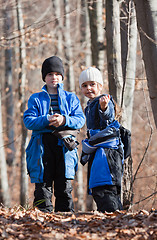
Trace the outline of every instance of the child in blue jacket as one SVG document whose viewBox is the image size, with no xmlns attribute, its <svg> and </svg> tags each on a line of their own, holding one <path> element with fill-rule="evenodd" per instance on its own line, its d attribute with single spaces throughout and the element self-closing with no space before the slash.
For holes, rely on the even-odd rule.
<svg viewBox="0 0 157 240">
<path fill-rule="evenodd" d="M 123 155 L 123 147 L 121 143 L 120 134 L 119 130 L 120 126 L 119 122 L 115 120 L 115 106 L 113 101 L 112 96 L 105 94 L 101 95 L 103 85 L 103 81 L 101 73 L 98 69 L 93 67 L 89 67 L 89 68 L 81 72 L 79 79 L 79 84 L 82 92 L 89 100 L 85 109 L 86 120 L 87 130 L 87 134 L 88 138 L 82 141 L 82 149 L 81 162 L 84 166 L 88 161 L 88 185 L 89 191 L 92 195 L 95 201 L 97 206 L 97 210 L 103 212 L 113 212 L 116 210 L 122 210 L 122 205 L 119 198 L 121 186 L 122 171 Z"/>
<path fill-rule="evenodd" d="M 71 179 L 74 179 L 74 176 L 77 169 L 77 163 L 78 159 L 77 154 L 77 149 L 76 132 L 85 124 L 85 118 L 79 100 L 75 94 L 67 91 L 63 90 L 64 69 L 62 61 L 58 56 L 53 56 L 48 58 L 43 62 L 41 71 L 43 80 L 46 84 L 43 86 L 42 91 L 31 95 L 28 101 L 28 108 L 24 113 L 24 123 L 27 129 L 32 130 L 32 134 L 31 139 L 26 150 L 27 169 L 32 183 L 35 183 L 34 200 L 34 205 L 44 212 L 53 212 L 52 199 L 53 190 L 54 188 L 55 204 L 55 212 L 60 211 L 65 212 L 70 211 L 74 211 L 73 207 Z"/>
</svg>

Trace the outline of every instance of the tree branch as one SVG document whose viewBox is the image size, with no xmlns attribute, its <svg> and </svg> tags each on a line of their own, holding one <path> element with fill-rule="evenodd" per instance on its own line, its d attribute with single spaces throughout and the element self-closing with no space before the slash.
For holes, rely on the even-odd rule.
<svg viewBox="0 0 157 240">
<path fill-rule="evenodd" d="M 142 202 L 148 199 L 154 195 L 157 194 L 157 191 L 155 191 L 155 192 L 146 197 L 139 201 L 134 203 L 133 205 L 132 203 L 132 206 L 140 203 L 141 202 Z"/>
</svg>

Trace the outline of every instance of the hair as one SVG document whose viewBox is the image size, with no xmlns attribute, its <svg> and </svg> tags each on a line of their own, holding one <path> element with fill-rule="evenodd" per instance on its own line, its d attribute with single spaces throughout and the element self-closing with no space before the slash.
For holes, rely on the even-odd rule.
<svg viewBox="0 0 157 240">
<path fill-rule="evenodd" d="M 114 99 L 113 100 L 115 107 L 115 119 L 119 122 L 121 122 L 122 114 L 122 109 L 117 103 Z M 113 97 L 112 96 L 112 98 L 113 98 Z"/>
</svg>

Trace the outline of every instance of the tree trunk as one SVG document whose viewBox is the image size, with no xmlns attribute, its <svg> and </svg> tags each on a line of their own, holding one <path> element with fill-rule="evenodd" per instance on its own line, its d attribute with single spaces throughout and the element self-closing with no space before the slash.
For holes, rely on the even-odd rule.
<svg viewBox="0 0 157 240">
<path fill-rule="evenodd" d="M 126 19 L 123 19 L 123 24 L 121 24 L 122 33 L 121 38 L 122 54 L 122 58 L 123 80 L 124 81 L 123 86 L 122 99 L 121 106 L 123 111 L 122 112 L 122 122 L 123 126 L 127 128 L 131 131 L 132 119 L 133 104 L 134 96 L 135 83 L 136 63 L 136 58 L 137 40 L 137 36 L 136 17 L 134 5 L 132 0 L 127 0 L 123 8 L 124 13 L 123 16 Z"/>
<path fill-rule="evenodd" d="M 88 6 L 87 1 L 85 1 L 85 39 L 86 43 L 85 54 L 85 64 L 87 67 L 91 66 L 92 62 L 92 58 L 91 45 L 91 36 L 89 28 L 90 29 L 89 25 L 90 27 L 89 21 Z"/>
<path fill-rule="evenodd" d="M 92 60 L 92 65 L 96 66 L 97 68 L 98 66 L 98 40 L 97 23 L 97 10 L 96 12 L 97 6 L 96 8 L 97 2 L 95 1 L 89 0 L 87 7 L 88 5 L 89 20 L 90 28 L 91 40 L 91 44 Z"/>
<path fill-rule="evenodd" d="M 78 184 L 77 193 L 77 209 L 80 211 L 85 211 L 85 207 L 84 196 L 84 186 L 83 171 L 83 167 L 80 163 L 80 162 L 78 163 L 78 167 L 77 176 L 76 174 Z"/>
<path fill-rule="evenodd" d="M 72 42 L 71 37 L 70 16 L 70 5 L 69 0 L 64 0 L 65 8 L 65 29 L 64 33 L 65 39 L 65 50 L 67 65 L 67 80 L 69 84 L 68 89 L 70 91 L 75 91 L 75 79 L 74 75 L 73 60 Z"/>
<path fill-rule="evenodd" d="M 137 25 L 140 36 L 141 45 L 143 56 L 144 63 L 146 71 L 147 81 L 149 92 L 154 119 L 156 127 L 157 127 L 157 77 L 156 79 L 157 73 L 157 69 L 156 65 L 157 61 L 157 4 L 156 0 L 151 0 L 147 1 L 141 0 L 134 0 L 136 12 L 137 20 Z"/>
<path fill-rule="evenodd" d="M 12 165 L 15 155 L 14 136 L 14 105 L 12 87 L 12 60 L 11 62 L 12 54 L 12 50 L 10 47 L 10 42 L 9 40 L 7 48 L 5 50 L 5 80 L 6 100 L 6 104 L 5 102 L 6 110 L 6 121 L 7 131 L 8 147 L 7 151 L 6 160 L 9 165 Z M 11 11 L 7 5 L 4 11 L 4 32 L 7 37 L 8 37 L 10 32 L 11 32 Z"/>
<path fill-rule="evenodd" d="M 106 24 L 107 46 L 108 74 L 109 76 L 109 90 L 113 97 L 117 103 L 122 109 L 121 123 L 127 128 L 131 130 L 132 116 L 133 102 L 135 82 L 136 60 L 137 31 L 136 26 L 135 15 L 135 11 L 131 0 L 128 0 L 122 3 L 121 26 L 121 37 L 120 34 L 120 27 L 119 6 L 119 2 L 116 0 L 110 1 L 106 0 Z M 127 208 L 131 203 L 133 194 L 131 190 L 132 174 L 132 157 L 126 159 L 124 165 L 124 171 L 122 183 L 122 200 L 124 208 Z"/>
<path fill-rule="evenodd" d="M 121 122 L 123 126 L 127 128 L 131 131 L 132 117 L 133 105 L 134 93 L 135 83 L 136 61 L 137 34 L 136 22 L 135 11 L 134 6 L 132 0 L 128 0 L 122 4 L 121 25 L 121 36 L 122 56 L 123 81 L 124 81 L 123 87 L 121 107 L 122 107 L 122 117 Z M 124 170 L 122 184 L 122 200 L 124 208 L 128 208 L 132 202 L 133 198 L 132 185 L 131 187 L 132 179 L 132 158 L 130 157 L 125 160 L 124 165 Z"/>
<path fill-rule="evenodd" d="M 105 32 L 103 24 L 103 0 L 99 1 L 97 1 L 97 30 L 98 40 L 97 38 L 98 46 L 98 65 L 97 65 L 103 75 L 104 69 L 104 54 L 105 56 L 104 47 L 104 40 Z"/>
<path fill-rule="evenodd" d="M 25 110 L 26 101 L 25 98 L 26 75 L 25 65 L 26 63 L 26 50 L 25 45 L 24 28 L 23 17 L 21 4 L 20 0 L 16 0 L 17 8 L 17 15 L 18 29 L 20 33 L 19 46 L 19 56 L 20 70 L 21 68 L 19 75 L 19 100 L 21 104 L 20 108 L 21 116 L 22 135 L 21 146 L 21 182 L 20 201 L 21 205 L 24 206 L 27 204 L 28 186 L 28 179 L 26 169 L 25 149 L 26 145 L 27 131 L 24 125 L 23 120 L 23 114 Z"/>
<path fill-rule="evenodd" d="M 120 16 L 119 9 L 119 1 L 117 0 L 106 0 L 106 29 L 107 49 L 107 57 L 108 71 L 109 87 L 109 91 L 119 106 L 120 106 L 121 102 L 122 95 L 123 81 L 122 69 L 121 60 L 121 50 L 120 29 L 120 25 L 119 14 Z"/>
<path fill-rule="evenodd" d="M 7 168 L 5 154 L 4 147 L 3 134 L 3 130 L 2 121 L 3 123 L 2 116 L 1 99 L 1 85 L 0 88 L 0 202 L 4 204 L 4 206 L 9 207 L 10 207 L 10 197 L 8 181 L 7 172 Z"/>
<path fill-rule="evenodd" d="M 59 55 L 62 59 L 63 55 L 63 18 L 61 8 L 61 1 L 59 0 L 52 0 L 52 1 L 54 8 L 54 13 L 57 19 L 57 25 L 55 31 L 56 29 L 57 43 L 57 55 Z"/>
<path fill-rule="evenodd" d="M 92 62 L 91 57 L 91 38 L 89 22 L 88 6 L 87 1 L 83 0 L 81 0 L 81 12 L 80 25 L 81 45 L 82 47 L 83 45 L 83 52 L 84 52 L 82 65 L 85 65 L 87 67 L 91 66 Z"/>
</svg>

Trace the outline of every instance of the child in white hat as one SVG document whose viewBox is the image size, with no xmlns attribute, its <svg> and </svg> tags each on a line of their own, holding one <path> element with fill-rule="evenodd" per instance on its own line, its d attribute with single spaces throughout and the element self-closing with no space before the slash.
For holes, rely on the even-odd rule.
<svg viewBox="0 0 157 240">
<path fill-rule="evenodd" d="M 121 145 L 119 130 L 120 124 L 115 119 L 115 107 L 114 102 L 111 95 L 105 94 L 101 94 L 103 86 L 103 81 L 101 73 L 96 67 L 90 67 L 80 73 L 79 82 L 82 94 L 88 98 L 87 106 L 85 109 L 86 120 L 87 130 L 87 134 L 88 138 L 82 141 L 82 151 L 81 162 L 84 166 L 88 161 L 88 185 L 89 193 L 91 193 L 95 201 L 97 206 L 97 210 L 103 212 L 112 212 L 122 209 L 122 205 L 119 198 L 121 187 L 122 170 L 123 156 L 123 149 Z"/>
</svg>

